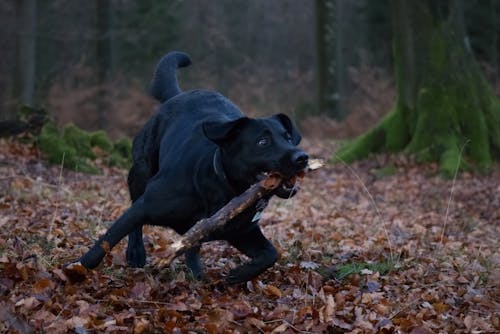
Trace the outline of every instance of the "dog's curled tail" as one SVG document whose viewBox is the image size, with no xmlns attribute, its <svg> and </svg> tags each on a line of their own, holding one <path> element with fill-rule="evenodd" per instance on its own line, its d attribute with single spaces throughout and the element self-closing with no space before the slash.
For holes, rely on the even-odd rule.
<svg viewBox="0 0 500 334">
<path fill-rule="evenodd" d="M 188 54 L 182 52 L 174 51 L 166 54 L 159 62 L 156 68 L 150 87 L 150 91 L 151 95 L 162 103 L 182 92 L 178 84 L 176 73 L 177 68 L 185 67 L 191 65 L 191 60 Z"/>
</svg>

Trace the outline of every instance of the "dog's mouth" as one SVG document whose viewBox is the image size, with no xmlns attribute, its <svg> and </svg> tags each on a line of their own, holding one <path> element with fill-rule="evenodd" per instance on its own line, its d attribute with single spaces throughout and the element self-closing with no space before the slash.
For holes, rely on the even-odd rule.
<svg viewBox="0 0 500 334">
<path fill-rule="evenodd" d="M 279 172 L 275 172 L 263 171 L 257 174 L 256 181 L 261 181 L 273 174 L 281 175 L 282 181 L 277 188 L 285 193 L 291 193 L 297 191 L 297 187 L 296 183 L 298 178 L 302 178 L 305 173 L 305 169 L 303 169 L 298 171 L 294 174 L 290 176 Z"/>
</svg>

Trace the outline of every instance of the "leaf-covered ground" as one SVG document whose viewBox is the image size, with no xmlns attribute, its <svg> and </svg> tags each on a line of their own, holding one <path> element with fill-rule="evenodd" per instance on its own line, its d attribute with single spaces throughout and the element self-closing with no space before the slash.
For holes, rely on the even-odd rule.
<svg viewBox="0 0 500 334">
<path fill-rule="evenodd" d="M 103 175 L 94 176 L 68 171 L 42 163 L 34 147 L 1 140 L 0 145 L 0 333 L 357 333 L 492 333 L 500 331 L 499 305 L 500 171 L 497 165 L 491 175 L 461 174 L 455 181 L 439 178 L 435 164 L 418 165 L 401 156 L 379 156 L 348 166 L 341 164 L 325 167 L 309 175 L 302 181 L 300 193 L 290 201 L 274 200 L 262 220 L 265 233 L 280 250 L 280 262 L 252 282 L 236 286 L 226 286 L 223 275 L 246 258 L 222 242 L 204 244 L 202 254 L 208 278 L 205 282 L 192 281 L 181 258 L 166 269 L 157 265 L 176 236 L 168 230 L 148 227 L 145 232 L 149 263 L 143 270 L 126 268 L 124 261 L 125 241 L 121 242 L 106 259 L 104 264 L 89 273 L 85 281 L 73 284 L 64 274 L 63 267 L 83 254 L 93 242 L 128 206 L 126 171 L 106 168 Z M 330 151 L 315 144 L 308 147 L 311 153 L 327 156 Z"/>
</svg>

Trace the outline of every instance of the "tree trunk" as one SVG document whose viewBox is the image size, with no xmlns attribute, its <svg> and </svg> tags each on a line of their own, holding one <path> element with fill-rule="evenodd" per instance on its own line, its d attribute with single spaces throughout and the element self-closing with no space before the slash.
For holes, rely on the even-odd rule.
<svg viewBox="0 0 500 334">
<path fill-rule="evenodd" d="M 342 98 L 344 97 L 345 71 L 342 52 L 343 44 L 341 29 L 342 11 L 342 0 L 316 0 L 315 10 L 316 14 L 317 83 L 317 105 L 319 114 L 325 114 L 338 120 L 342 119 L 345 115 L 342 105 Z"/>
<path fill-rule="evenodd" d="M 413 154 L 422 161 L 438 161 L 442 172 L 449 177 L 453 175 L 459 162 L 462 169 L 473 165 L 481 169 L 489 167 L 494 159 L 498 160 L 500 155 L 500 103 L 484 78 L 466 43 L 461 0 L 436 1 L 428 0 L 393 0 L 391 4 L 394 29 L 394 48 L 395 68 L 398 96 L 394 109 L 374 128 L 347 145 L 337 153 L 337 157 L 348 162 L 367 156 L 370 152 L 391 151 L 403 151 Z M 466 158 L 461 160 L 462 148 Z"/>
<path fill-rule="evenodd" d="M 36 61 L 36 42 L 37 0 L 22 0 L 19 5 L 20 15 L 19 57 L 20 82 L 21 100 L 22 104 L 33 106 L 35 89 Z"/>
<path fill-rule="evenodd" d="M 96 0 L 97 22 L 96 26 L 97 38 L 96 56 L 97 58 L 97 74 L 98 90 L 97 103 L 98 123 L 97 125 L 99 129 L 105 129 L 107 125 L 107 121 L 106 114 L 109 108 L 107 101 L 106 86 L 108 79 L 108 74 L 111 63 L 111 48 L 110 25 L 110 0 Z"/>
</svg>

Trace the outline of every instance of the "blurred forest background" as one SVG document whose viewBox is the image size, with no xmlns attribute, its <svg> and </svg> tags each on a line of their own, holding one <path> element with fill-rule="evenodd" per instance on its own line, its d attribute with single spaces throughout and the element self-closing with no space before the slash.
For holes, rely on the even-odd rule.
<svg viewBox="0 0 500 334">
<path fill-rule="evenodd" d="M 15 118 L 22 104 L 44 107 L 58 124 L 72 122 L 87 130 L 105 129 L 113 138 L 133 136 L 146 119 L 154 112 L 155 101 L 147 95 L 147 88 L 156 63 L 163 54 L 171 50 L 181 50 L 190 54 L 193 60 L 192 67 L 179 71 L 182 89 L 205 88 L 218 90 L 229 97 L 249 115 L 258 116 L 281 112 L 287 113 L 299 121 L 305 134 L 341 138 L 356 135 L 366 130 L 390 110 L 395 101 L 390 1 L 356 0 L 216 0 L 96 0 L 92 1 L 34 0 L 0 0 L 0 120 Z M 500 48 L 500 0 L 468 0 L 463 2 L 465 27 L 469 44 L 496 94 L 500 94 L 499 56 Z"/>
</svg>

